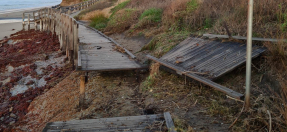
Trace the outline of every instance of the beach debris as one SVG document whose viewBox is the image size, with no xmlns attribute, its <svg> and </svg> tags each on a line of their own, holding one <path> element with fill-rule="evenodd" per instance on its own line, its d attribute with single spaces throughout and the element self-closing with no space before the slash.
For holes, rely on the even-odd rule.
<svg viewBox="0 0 287 132">
<path fill-rule="evenodd" d="M 118 51 L 122 53 L 126 53 L 126 51 L 121 47 L 117 45 L 116 45 L 112 48 L 116 51 Z"/>
<path fill-rule="evenodd" d="M 3 43 L 3 40 L 0 40 L 0 87 L 0 131 L 10 131 L 13 126 L 17 126 L 19 122 L 24 121 L 26 115 L 28 111 L 28 108 L 33 99 L 47 91 L 67 76 L 68 76 L 73 69 L 71 65 L 67 65 L 61 62 L 65 56 L 59 51 L 60 45 L 57 37 L 50 33 L 31 30 L 29 31 L 20 31 L 14 34 L 10 35 L 11 36 L 7 41 Z M 11 45 L 6 42 L 9 40 L 15 41 L 15 44 Z M 45 81 L 45 78 L 49 78 L 49 80 Z"/>
</svg>

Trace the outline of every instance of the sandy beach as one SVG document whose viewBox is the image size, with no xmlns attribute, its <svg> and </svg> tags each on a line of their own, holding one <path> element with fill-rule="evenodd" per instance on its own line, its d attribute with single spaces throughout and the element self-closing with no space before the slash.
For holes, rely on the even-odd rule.
<svg viewBox="0 0 287 132">
<path fill-rule="evenodd" d="M 10 35 L 15 33 L 23 29 L 21 22 L 22 24 L 22 16 L 23 12 L 28 12 L 37 10 L 43 8 L 43 7 L 39 8 L 36 8 L 22 9 L 6 11 L 4 12 L 0 12 L 0 40 L 4 38 L 5 36 L 9 37 Z M 31 30 L 33 28 L 32 24 L 31 26 Z M 26 27 L 25 27 L 26 29 L 28 28 Z"/>
<path fill-rule="evenodd" d="M 12 10 L 4 11 L 0 12 L 0 22 L 1 20 L 2 19 L 22 19 L 22 16 L 23 12 L 30 12 L 41 9 L 42 8 L 46 8 L 44 7 L 39 7 L 37 8 L 32 8 L 22 9 Z"/>
<path fill-rule="evenodd" d="M 21 22 L 15 22 L 13 23 L 4 23 L 0 24 L 0 32 L 1 30 L 0 35 L 0 39 L 2 39 L 6 36 L 9 37 L 11 33 L 12 34 L 13 34 L 21 30 L 22 30 L 22 26 Z"/>
</svg>

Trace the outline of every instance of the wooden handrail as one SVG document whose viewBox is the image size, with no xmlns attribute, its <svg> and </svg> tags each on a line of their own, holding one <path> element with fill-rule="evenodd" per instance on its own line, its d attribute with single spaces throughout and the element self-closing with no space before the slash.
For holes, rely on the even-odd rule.
<svg viewBox="0 0 287 132">
<path fill-rule="evenodd" d="M 76 61 L 74 61 L 78 59 L 79 47 L 78 30 L 79 26 L 77 22 L 74 18 L 67 15 L 76 11 L 75 9 L 79 10 L 80 9 L 82 10 L 87 8 L 99 0 L 92 0 L 84 2 L 81 3 L 66 7 L 60 8 L 59 4 L 50 8 L 42 8 L 42 9 L 31 12 L 24 12 L 22 17 L 23 25 L 23 30 L 27 24 L 28 25 L 28 29 L 30 29 L 30 24 L 34 22 L 35 28 L 36 31 L 37 29 L 37 23 L 39 23 L 40 31 L 49 31 L 58 36 L 60 43 L 61 50 L 66 51 L 66 54 L 70 61 L 72 63 L 76 62 L 78 64 L 74 64 L 78 67 L 81 67 L 81 64 Z M 29 19 L 32 18 L 34 19 Z"/>
</svg>

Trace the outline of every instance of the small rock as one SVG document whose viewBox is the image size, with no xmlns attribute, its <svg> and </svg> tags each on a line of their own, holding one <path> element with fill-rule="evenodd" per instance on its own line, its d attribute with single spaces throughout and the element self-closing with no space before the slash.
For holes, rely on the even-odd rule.
<svg viewBox="0 0 287 132">
<path fill-rule="evenodd" d="M 12 113 L 11 112 L 10 117 L 14 118 L 18 117 L 14 114 Z"/>
<path fill-rule="evenodd" d="M 46 92 L 50 89 L 45 89 L 44 92 Z"/>
<path fill-rule="evenodd" d="M 0 120 L 3 121 L 4 119 L 4 117 L 1 117 Z"/>
<path fill-rule="evenodd" d="M 9 110 L 10 113 L 13 109 L 13 108 L 12 106 Z"/>
<path fill-rule="evenodd" d="M 25 101 L 28 103 L 32 102 L 32 100 L 27 100 L 29 101 Z"/>
<path fill-rule="evenodd" d="M 8 124 L 11 125 L 12 125 L 16 122 L 14 121 L 12 121 Z"/>
</svg>

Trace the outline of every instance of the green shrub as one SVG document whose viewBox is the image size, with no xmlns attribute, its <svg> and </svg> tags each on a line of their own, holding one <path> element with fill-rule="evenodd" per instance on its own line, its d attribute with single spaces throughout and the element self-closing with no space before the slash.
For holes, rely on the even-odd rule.
<svg viewBox="0 0 287 132">
<path fill-rule="evenodd" d="M 192 12 L 197 9 L 198 5 L 199 5 L 197 1 L 198 0 L 191 0 L 191 1 L 187 3 L 187 8 L 185 9 L 189 12 Z"/>
<path fill-rule="evenodd" d="M 212 23 L 212 19 L 208 18 L 206 18 L 205 21 L 204 29 L 209 28 L 211 28 L 213 24 Z"/>
<path fill-rule="evenodd" d="M 111 14 L 112 12 L 111 17 L 114 16 L 115 13 L 120 10 L 125 8 L 130 1 L 131 0 L 128 0 L 119 4 L 113 8 L 111 10 Z"/>
<path fill-rule="evenodd" d="M 139 15 L 139 11 L 135 9 L 131 9 L 127 8 L 129 9 L 124 9 L 117 11 L 115 16 L 110 17 L 109 21 L 105 30 L 109 32 L 118 33 L 122 32 L 128 29 L 137 21 Z"/>
<path fill-rule="evenodd" d="M 136 28 L 141 27 L 148 25 L 155 25 L 153 24 L 161 22 L 162 18 L 162 13 L 163 13 L 162 9 L 152 8 L 151 9 L 145 10 L 141 15 L 139 19 L 139 21 L 136 25 Z"/>
<path fill-rule="evenodd" d="M 141 20 L 147 20 L 153 22 L 160 22 L 162 17 L 162 13 L 163 13 L 162 9 L 152 8 L 147 10 L 146 10 L 141 14 L 140 19 Z"/>
<path fill-rule="evenodd" d="M 91 17 L 91 21 L 90 26 L 93 27 L 97 29 L 104 29 L 106 27 L 109 20 L 110 19 L 106 18 L 103 14 L 99 14 L 97 15 L 92 18 Z"/>
</svg>

